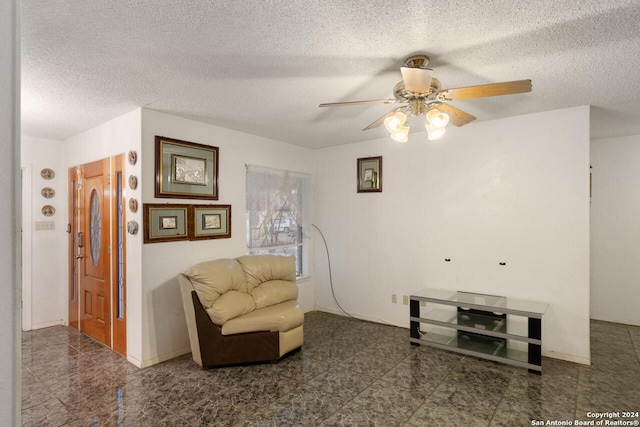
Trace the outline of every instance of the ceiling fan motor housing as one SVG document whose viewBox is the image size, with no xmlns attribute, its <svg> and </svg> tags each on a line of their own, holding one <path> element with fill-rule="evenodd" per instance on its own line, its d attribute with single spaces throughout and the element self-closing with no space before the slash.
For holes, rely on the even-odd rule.
<svg viewBox="0 0 640 427">
<path fill-rule="evenodd" d="M 405 61 L 405 66 L 412 68 L 426 68 L 430 61 L 430 58 L 426 55 L 422 54 L 413 55 L 408 57 Z"/>
</svg>

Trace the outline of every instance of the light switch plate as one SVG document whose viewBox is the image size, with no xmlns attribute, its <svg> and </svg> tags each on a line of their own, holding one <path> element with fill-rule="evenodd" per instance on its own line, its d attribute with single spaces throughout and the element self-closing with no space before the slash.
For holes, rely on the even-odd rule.
<svg viewBox="0 0 640 427">
<path fill-rule="evenodd" d="M 55 228 L 55 221 L 35 221 L 35 230 L 54 230 Z"/>
</svg>

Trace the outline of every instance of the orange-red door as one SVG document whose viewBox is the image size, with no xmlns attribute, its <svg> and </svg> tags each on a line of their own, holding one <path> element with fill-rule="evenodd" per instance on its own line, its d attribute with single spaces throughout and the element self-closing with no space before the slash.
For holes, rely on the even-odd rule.
<svg viewBox="0 0 640 427">
<path fill-rule="evenodd" d="M 79 283 L 78 287 L 80 330 L 111 348 L 111 300 L 110 295 L 111 277 L 109 246 L 110 242 L 110 198 L 109 183 L 110 159 L 106 159 L 81 166 L 79 184 L 80 188 L 78 200 L 79 210 L 78 214 L 80 235 L 76 239 L 80 261 L 78 263 Z"/>
</svg>

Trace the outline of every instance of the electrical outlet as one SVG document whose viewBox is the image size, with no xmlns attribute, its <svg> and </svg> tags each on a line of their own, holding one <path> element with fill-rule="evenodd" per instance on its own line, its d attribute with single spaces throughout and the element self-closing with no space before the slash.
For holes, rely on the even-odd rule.
<svg viewBox="0 0 640 427">
<path fill-rule="evenodd" d="M 407 295 L 403 295 L 403 305 L 408 305 L 409 303 L 409 297 Z"/>
<path fill-rule="evenodd" d="M 54 230 L 55 228 L 55 222 L 53 221 L 35 221 L 35 230 Z"/>
<path fill-rule="evenodd" d="M 392 294 L 391 298 L 391 302 L 395 304 L 396 302 L 397 304 L 397 294 Z"/>
</svg>

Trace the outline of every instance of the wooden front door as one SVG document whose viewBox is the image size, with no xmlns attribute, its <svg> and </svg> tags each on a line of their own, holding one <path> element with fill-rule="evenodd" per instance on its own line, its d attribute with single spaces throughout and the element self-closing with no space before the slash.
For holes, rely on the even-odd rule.
<svg viewBox="0 0 640 427">
<path fill-rule="evenodd" d="M 79 276 L 79 298 L 80 330 L 84 332 L 111 348 L 111 300 L 110 296 L 111 280 L 110 258 L 109 254 L 110 232 L 110 218 L 109 181 L 110 163 L 109 158 L 79 167 L 81 171 L 81 187 L 79 197 L 79 229 L 81 234 L 76 241 L 80 249 Z"/>
<path fill-rule="evenodd" d="M 67 231 L 69 232 L 69 325 L 91 336 L 126 357 L 126 266 L 125 187 L 123 155 L 114 157 L 69 169 L 69 222 Z"/>
</svg>

